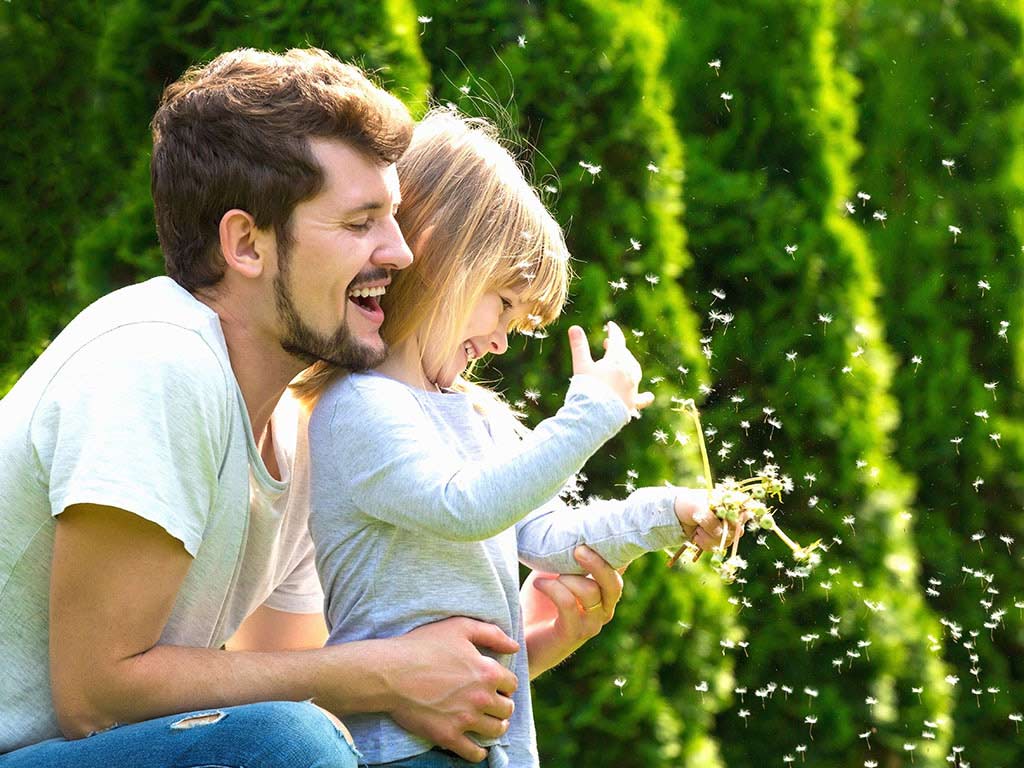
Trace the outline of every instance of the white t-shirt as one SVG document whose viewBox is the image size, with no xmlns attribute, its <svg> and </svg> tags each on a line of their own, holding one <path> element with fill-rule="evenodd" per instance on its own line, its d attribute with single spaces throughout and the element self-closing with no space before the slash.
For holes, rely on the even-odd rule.
<svg viewBox="0 0 1024 768">
<path fill-rule="evenodd" d="M 218 315 L 170 279 L 162 277 L 114 292 L 85 309 L 53 342 L 0 403 L 0 653 L 0 753 L 60 735 L 51 701 L 48 661 L 48 609 L 49 575 L 56 516 L 72 504 L 89 503 L 122 508 L 157 524 L 181 542 L 193 560 L 160 641 L 167 645 L 220 648 L 250 612 L 262 604 L 282 611 L 316 614 L 323 607 L 304 510 L 275 504 L 286 491 L 292 425 L 274 420 L 282 482 L 271 477 L 260 457 L 242 397 L 232 370 Z"/>
</svg>

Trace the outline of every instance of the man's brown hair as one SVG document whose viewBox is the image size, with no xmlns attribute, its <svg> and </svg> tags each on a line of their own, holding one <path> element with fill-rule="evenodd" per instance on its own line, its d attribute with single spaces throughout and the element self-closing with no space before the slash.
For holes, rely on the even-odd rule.
<svg viewBox="0 0 1024 768">
<path fill-rule="evenodd" d="M 403 154 L 411 139 L 413 124 L 407 109 L 397 99 L 368 80 L 362 71 L 318 49 L 294 49 L 282 54 L 240 48 L 220 55 L 205 65 L 193 67 L 165 90 L 152 122 L 153 146 L 151 181 L 157 227 L 168 275 L 191 292 L 218 283 L 225 269 L 219 254 L 219 223 L 223 214 L 234 207 L 249 212 L 261 230 L 273 226 L 279 242 L 285 247 L 291 242 L 289 222 L 296 204 L 317 194 L 325 177 L 308 144 L 311 137 L 341 140 L 383 164 L 393 163 Z"/>
</svg>

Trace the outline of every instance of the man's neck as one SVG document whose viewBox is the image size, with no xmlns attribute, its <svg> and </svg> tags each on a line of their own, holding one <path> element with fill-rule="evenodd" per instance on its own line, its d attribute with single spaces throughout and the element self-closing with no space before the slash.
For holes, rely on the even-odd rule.
<svg viewBox="0 0 1024 768">
<path fill-rule="evenodd" d="M 282 349 L 278 340 L 270 334 L 261 331 L 250 308 L 239 308 L 239 301 L 224 297 L 197 295 L 197 299 L 208 306 L 218 314 L 228 350 L 231 366 L 243 396 L 255 439 L 261 442 L 271 415 L 287 385 L 304 367 L 303 363 Z"/>
</svg>

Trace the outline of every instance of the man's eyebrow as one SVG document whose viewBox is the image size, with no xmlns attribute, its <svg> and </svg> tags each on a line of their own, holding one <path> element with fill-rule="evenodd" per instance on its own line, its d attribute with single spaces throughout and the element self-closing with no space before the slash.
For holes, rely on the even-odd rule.
<svg viewBox="0 0 1024 768">
<path fill-rule="evenodd" d="M 358 214 L 359 213 L 376 210 L 383 210 L 387 208 L 384 202 L 379 200 L 374 201 L 372 200 L 363 203 L 353 208 L 348 209 L 345 211 L 346 215 Z"/>
</svg>

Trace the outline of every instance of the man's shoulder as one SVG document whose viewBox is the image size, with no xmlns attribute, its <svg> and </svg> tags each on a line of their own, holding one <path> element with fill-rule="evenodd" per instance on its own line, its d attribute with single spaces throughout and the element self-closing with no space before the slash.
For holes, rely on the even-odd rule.
<svg viewBox="0 0 1024 768">
<path fill-rule="evenodd" d="M 118 290 L 98 300 L 82 311 L 54 341 L 39 362 L 50 356 L 51 375 L 57 375 L 61 368 L 76 360 L 74 367 L 105 366 L 110 372 L 120 376 L 159 376 L 161 371 L 179 372 L 185 381 L 211 376 L 225 383 L 229 382 L 230 360 L 217 314 L 168 278 L 161 277 Z"/>
<path fill-rule="evenodd" d="M 135 324 L 153 323 L 178 327 L 205 335 L 222 336 L 218 317 L 216 312 L 201 302 L 168 277 L 157 277 L 144 282 L 119 289 L 97 300 L 84 309 L 68 326 L 68 330 L 81 328 L 88 334 L 91 329 L 93 335 Z"/>
</svg>

